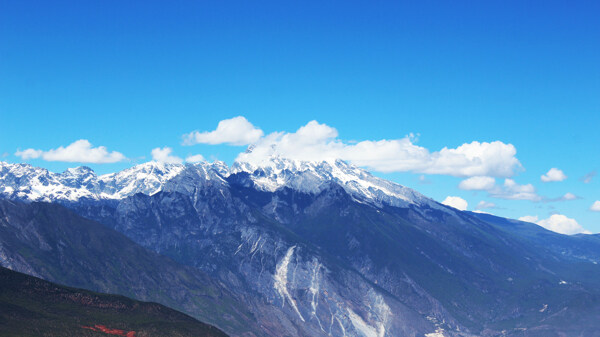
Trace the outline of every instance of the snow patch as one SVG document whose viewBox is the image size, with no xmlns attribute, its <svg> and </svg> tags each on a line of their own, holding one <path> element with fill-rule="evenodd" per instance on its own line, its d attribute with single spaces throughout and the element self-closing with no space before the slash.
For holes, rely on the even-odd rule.
<svg viewBox="0 0 600 337">
<path fill-rule="evenodd" d="M 317 315 L 318 295 L 320 287 L 319 280 L 319 272 L 322 266 L 322 264 L 317 261 L 314 261 L 314 267 L 312 273 L 311 283 L 309 289 L 310 294 L 312 295 L 311 302 L 311 310 L 312 308 L 311 314 L 317 321 L 321 330 L 325 333 L 325 331 Z"/>
<path fill-rule="evenodd" d="M 432 333 L 425 334 L 425 337 L 445 337 L 444 330 L 445 329 L 439 328 L 434 332 Z"/>
<path fill-rule="evenodd" d="M 373 327 L 368 324 L 358 315 L 351 309 L 347 308 L 348 315 L 352 324 L 356 330 L 366 337 L 378 337 L 379 335 L 377 329 Z"/>
<path fill-rule="evenodd" d="M 274 288 L 279 294 L 282 298 L 283 302 L 282 307 L 283 307 L 287 298 L 290 304 L 303 322 L 305 322 L 305 320 L 298 309 L 296 301 L 292 297 L 289 292 L 287 288 L 287 282 L 288 266 L 296 246 L 291 246 L 287 251 L 285 256 L 278 262 L 276 266 L 276 270 L 274 276 Z"/>
<path fill-rule="evenodd" d="M 391 311 L 389 307 L 385 302 L 382 296 L 378 294 L 372 289 L 369 292 L 370 297 L 374 297 L 374 302 L 372 310 L 376 316 L 377 322 L 377 329 L 379 337 L 385 337 L 386 328 L 389 318 L 391 315 Z"/>
</svg>

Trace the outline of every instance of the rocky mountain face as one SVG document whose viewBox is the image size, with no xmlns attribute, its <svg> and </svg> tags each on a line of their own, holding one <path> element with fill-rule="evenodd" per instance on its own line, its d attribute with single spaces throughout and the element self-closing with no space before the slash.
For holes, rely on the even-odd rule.
<svg viewBox="0 0 600 337">
<path fill-rule="evenodd" d="M 57 174 L 20 164 L 1 164 L 0 192 L 4 198 L 25 201 L 43 200 L 63 204 L 83 217 L 95 220 L 123 234 L 136 243 L 191 268 L 208 274 L 247 306 L 265 336 L 525 336 L 594 335 L 595 317 L 600 311 L 600 269 L 597 264 L 600 242 L 592 236 L 574 237 L 552 234 L 537 226 L 463 212 L 442 205 L 408 188 L 375 177 L 365 171 L 340 161 L 313 163 L 274 158 L 262 164 L 236 163 L 230 169 L 222 163 L 187 165 L 143 164 L 115 174 L 96 176 L 87 169 L 79 168 Z M 550 237 L 551 247 L 537 241 L 539 237 Z M 235 328 L 217 325 L 229 333 L 240 334 Z M 4 258 L 2 264 L 14 263 L 15 258 Z"/>
<path fill-rule="evenodd" d="M 27 204 L 0 199 L 0 264 L 4 267 L 65 285 L 107 293 L 119 294 L 141 300 L 158 302 L 183 311 L 199 319 L 212 322 L 240 334 L 257 335 L 259 330 L 252 315 L 241 300 L 228 291 L 223 285 L 197 269 L 187 267 L 138 245 L 123 235 L 97 222 L 86 219 L 59 205 L 43 203 Z"/>
</svg>

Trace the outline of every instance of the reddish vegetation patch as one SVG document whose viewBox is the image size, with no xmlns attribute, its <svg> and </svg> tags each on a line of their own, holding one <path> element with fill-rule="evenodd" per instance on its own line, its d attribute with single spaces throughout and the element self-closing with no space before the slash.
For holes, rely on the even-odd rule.
<svg viewBox="0 0 600 337">
<path fill-rule="evenodd" d="M 103 325 L 95 325 L 94 327 L 88 326 L 82 326 L 82 328 L 100 332 L 103 332 L 107 334 L 120 336 L 131 337 L 135 337 L 135 331 L 131 331 L 127 332 L 123 330 L 117 329 L 110 329 Z"/>
</svg>

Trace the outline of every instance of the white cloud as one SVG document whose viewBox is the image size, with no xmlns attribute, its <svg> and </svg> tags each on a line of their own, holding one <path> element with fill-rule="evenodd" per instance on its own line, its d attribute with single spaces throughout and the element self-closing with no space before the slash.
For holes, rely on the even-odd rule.
<svg viewBox="0 0 600 337">
<path fill-rule="evenodd" d="M 455 196 L 447 196 L 442 203 L 442 204 L 455 208 L 459 210 L 464 211 L 467 209 L 468 205 L 467 201 L 459 197 Z"/>
<path fill-rule="evenodd" d="M 492 202 L 488 202 L 481 200 L 476 207 L 476 210 L 489 209 L 496 208 L 496 204 Z"/>
<path fill-rule="evenodd" d="M 562 181 L 566 179 L 567 179 L 567 177 L 562 170 L 555 168 L 551 168 L 546 174 L 541 176 L 541 181 L 546 182 L 553 182 Z"/>
<path fill-rule="evenodd" d="M 553 231 L 559 233 L 571 235 L 571 234 L 584 233 L 590 233 L 586 230 L 574 219 L 569 218 L 564 215 L 558 214 L 553 214 L 547 219 L 540 220 L 537 224 L 545 228 Z"/>
<path fill-rule="evenodd" d="M 537 223 L 539 220 L 538 216 L 531 216 L 527 215 L 527 216 L 520 217 L 518 220 L 526 222 L 535 223 Z"/>
<path fill-rule="evenodd" d="M 524 200 L 539 201 L 543 198 L 537 194 L 535 187 L 531 184 L 521 185 L 517 183 L 512 179 L 505 179 L 503 185 L 497 185 L 494 178 L 485 176 L 475 176 L 466 179 L 460 182 L 458 188 L 465 190 L 478 190 L 487 191 L 490 197 L 513 200 Z M 557 200 L 572 200 L 567 198 L 577 197 L 570 193 L 569 193 Z"/>
<path fill-rule="evenodd" d="M 596 212 L 600 212 L 600 201 L 596 200 L 598 201 L 596 201 L 590 206 L 590 210 Z"/>
<path fill-rule="evenodd" d="M 449 175 L 463 177 L 477 176 L 510 177 L 522 166 L 516 157 L 516 148 L 511 144 L 506 144 L 499 141 L 466 143 L 456 148 L 444 148 L 436 152 L 431 152 L 425 148 L 414 144 L 415 138 L 411 135 L 398 139 L 369 140 L 350 144 L 339 139 L 337 130 L 325 124 L 321 124 L 315 121 L 311 121 L 293 133 L 275 132 L 260 138 L 250 147 L 251 151 L 239 155 L 236 160 L 258 164 L 272 156 L 277 156 L 300 160 L 316 161 L 336 159 L 346 160 L 358 166 L 381 172 L 408 172 Z"/>
<path fill-rule="evenodd" d="M 196 154 L 198 155 L 193 155 L 186 157 L 185 161 L 190 163 L 194 163 L 201 162 L 205 160 L 203 156 L 200 154 Z"/>
<path fill-rule="evenodd" d="M 40 150 L 36 150 L 32 148 L 27 149 L 22 151 L 18 150 L 15 154 L 17 156 L 21 157 L 23 160 L 34 159 L 41 157 L 44 152 L 45 151 Z"/>
<path fill-rule="evenodd" d="M 549 218 L 540 220 L 537 216 L 528 216 L 520 217 L 519 220 L 534 223 L 549 230 L 559 233 L 569 235 L 581 233 L 589 234 L 592 233 L 582 227 L 576 220 L 561 214 L 552 214 Z"/>
<path fill-rule="evenodd" d="M 208 132 L 204 132 L 194 131 L 183 136 L 183 145 L 206 144 L 213 144 L 247 145 L 257 142 L 263 135 L 263 131 L 257 128 L 252 124 L 243 116 L 240 116 L 220 121 L 217 126 L 216 130 Z"/>
<path fill-rule="evenodd" d="M 458 188 L 465 190 L 488 190 L 492 189 L 495 185 L 495 179 L 491 177 L 483 176 L 475 176 L 466 179 L 460 182 Z"/>
<path fill-rule="evenodd" d="M 87 163 L 113 163 L 125 160 L 126 158 L 124 155 L 116 151 L 108 152 L 105 146 L 92 147 L 92 145 L 87 139 L 80 139 L 65 147 L 61 146 L 57 148 L 46 151 L 33 149 L 28 149 L 21 151 L 17 151 L 14 155 L 21 157 L 23 160 L 41 158 L 47 161 L 74 162 Z"/>
<path fill-rule="evenodd" d="M 583 182 L 587 184 L 590 183 L 597 174 L 597 171 L 593 171 L 588 173 L 581 178 L 579 179 Z"/>
<path fill-rule="evenodd" d="M 517 183 L 511 179 L 505 179 L 503 186 L 496 186 L 489 191 L 490 196 L 497 198 L 513 200 L 522 200 L 539 201 L 543 198 L 537 194 L 535 187 L 531 184 L 521 185 Z"/>
<path fill-rule="evenodd" d="M 163 147 L 165 148 L 155 148 L 151 151 L 152 159 L 155 161 L 165 163 L 175 163 L 179 164 L 183 162 L 183 159 L 179 157 L 171 155 L 172 151 L 172 149 L 168 147 Z"/>
</svg>

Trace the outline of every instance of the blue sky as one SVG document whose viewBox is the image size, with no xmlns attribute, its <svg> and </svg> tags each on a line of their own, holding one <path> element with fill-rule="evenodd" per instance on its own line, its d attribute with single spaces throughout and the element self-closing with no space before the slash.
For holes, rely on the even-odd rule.
<svg viewBox="0 0 600 337">
<path fill-rule="evenodd" d="M 422 174 L 425 168 L 374 173 L 415 189 L 440 201 L 451 195 L 467 200 L 470 211 L 482 200 L 496 205 L 484 211 L 507 217 L 537 216 L 541 221 L 556 213 L 572 219 L 589 231 L 600 232 L 600 213 L 589 208 L 600 196 L 600 176 L 585 184 L 581 178 L 600 169 L 600 61 L 600 3 L 593 1 L 546 1 L 360 2 L 356 1 L 274 2 L 265 1 L 191 2 L 116 1 L 86 2 L 0 1 L 0 154 L 6 162 L 28 162 L 57 172 L 81 163 L 62 162 L 57 156 L 24 159 L 14 154 L 27 149 L 47 151 L 67 146 L 80 139 L 119 153 L 126 159 L 115 163 L 83 163 L 104 174 L 152 159 L 151 149 L 168 147 L 181 158 L 199 154 L 208 160 L 219 159 L 231 163 L 247 145 L 182 145 L 182 136 L 196 130 L 213 131 L 220 121 L 241 116 L 266 135 L 276 132 L 292 133 L 312 120 L 338 131 L 334 140 L 349 146 L 360 141 L 401 140 L 412 133 L 411 143 L 432 153 L 478 142 L 512 144 L 521 167 L 513 167 L 509 175 L 483 171 L 495 179 L 495 190 L 464 190 L 458 185 L 470 175 Z M 535 189 L 533 200 L 507 200 L 501 190 L 506 178 Z M 567 178 L 561 181 L 542 182 L 540 177 L 552 168 L 559 168 Z M 578 197 L 574 200 L 555 200 L 568 193 Z"/>
</svg>

